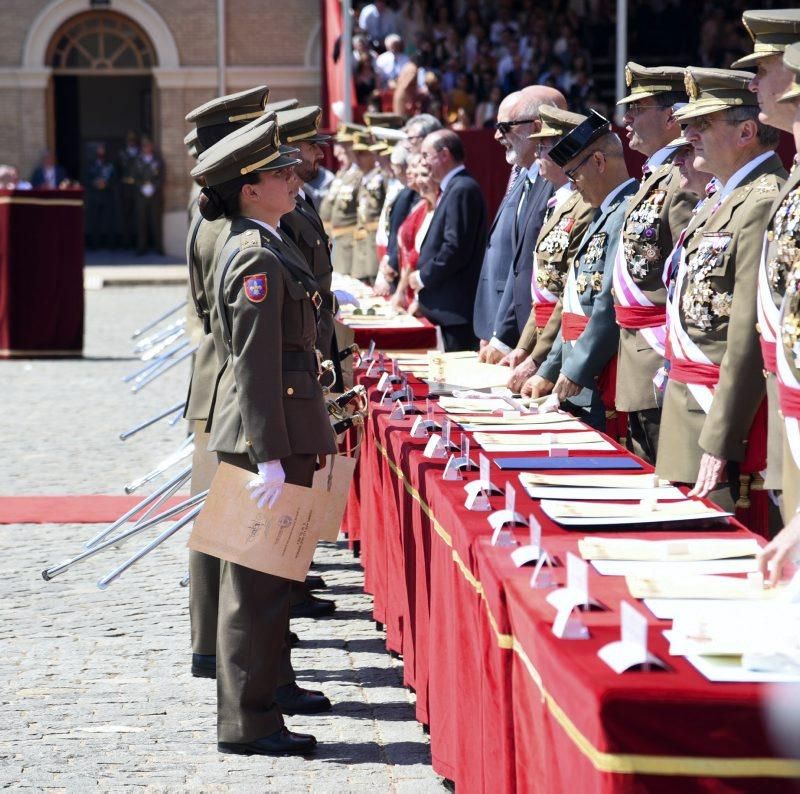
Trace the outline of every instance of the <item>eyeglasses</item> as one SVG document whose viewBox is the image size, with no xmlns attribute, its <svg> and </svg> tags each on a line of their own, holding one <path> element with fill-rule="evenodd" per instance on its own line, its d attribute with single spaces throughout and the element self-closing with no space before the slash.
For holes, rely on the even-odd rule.
<svg viewBox="0 0 800 794">
<path fill-rule="evenodd" d="M 576 174 L 589 159 L 593 157 L 596 152 L 593 151 L 588 154 L 582 159 L 580 163 L 573 168 L 569 170 L 564 172 L 567 179 L 571 182 L 575 182 Z"/>
<path fill-rule="evenodd" d="M 534 123 L 537 119 L 521 119 L 519 120 L 501 122 L 496 122 L 494 125 L 494 129 L 503 135 L 507 135 L 510 131 L 512 127 L 524 124 Z"/>
</svg>

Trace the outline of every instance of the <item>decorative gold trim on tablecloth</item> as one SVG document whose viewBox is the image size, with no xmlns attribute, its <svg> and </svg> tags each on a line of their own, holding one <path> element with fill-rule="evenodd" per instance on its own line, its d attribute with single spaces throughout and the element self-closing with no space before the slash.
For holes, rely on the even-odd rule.
<svg viewBox="0 0 800 794">
<path fill-rule="evenodd" d="M 388 452 L 379 442 L 375 441 L 377 449 L 386 459 L 390 469 L 403 484 L 405 489 L 431 520 L 433 528 L 451 550 L 454 562 L 466 580 L 481 597 L 489 621 L 496 635 L 499 647 L 513 650 L 521 660 L 530 677 L 540 691 L 549 711 L 578 749 L 598 771 L 619 774 L 640 774 L 670 776 L 716 777 L 720 778 L 755 777 L 792 779 L 800 777 L 800 763 L 789 759 L 771 758 L 744 758 L 652 755 L 603 752 L 594 746 L 580 731 L 544 686 L 541 676 L 517 639 L 512 635 L 499 633 L 496 619 L 488 605 L 482 583 L 476 579 L 452 545 L 452 539 L 402 471 L 389 457 Z"/>
<path fill-rule="evenodd" d="M 84 202 L 80 199 L 66 199 L 58 198 L 50 199 L 9 196 L 0 196 L 0 205 L 9 204 L 15 204 L 41 206 L 83 206 Z"/>
</svg>

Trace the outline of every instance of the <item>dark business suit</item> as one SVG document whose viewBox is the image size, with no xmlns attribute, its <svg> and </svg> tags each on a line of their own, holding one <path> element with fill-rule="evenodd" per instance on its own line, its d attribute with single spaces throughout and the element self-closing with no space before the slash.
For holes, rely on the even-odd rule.
<svg viewBox="0 0 800 794">
<path fill-rule="evenodd" d="M 423 286 L 418 295 L 419 303 L 424 316 L 441 327 L 445 350 L 450 351 L 476 349 L 477 343 L 472 327 L 475 294 L 486 243 L 486 207 L 479 185 L 465 169 L 451 177 L 437 205 L 428 232 L 422 245 L 417 267 Z"/>
<path fill-rule="evenodd" d="M 393 203 L 389 213 L 389 230 L 387 250 L 388 264 L 399 276 L 400 268 L 399 264 L 398 231 L 401 224 L 407 217 L 418 198 L 418 193 L 407 186 L 398 195 Z M 392 293 L 396 290 L 397 279 L 391 282 Z"/>
<path fill-rule="evenodd" d="M 500 205 L 490 229 L 477 289 L 473 319 L 473 329 L 479 339 L 489 340 L 493 336 L 495 328 L 495 321 L 511 267 L 514 251 L 514 229 L 516 214 L 524 183 L 524 178 L 518 178 Z"/>
<path fill-rule="evenodd" d="M 493 335 L 511 348 L 515 348 L 530 315 L 532 302 L 531 293 L 531 284 L 533 265 L 533 255 L 543 223 L 548 201 L 553 194 L 553 186 L 539 174 L 531 186 L 529 194 L 512 229 L 513 258 L 508 272 L 503 294 L 501 298 L 495 318 L 493 332 L 489 338 Z"/>
<path fill-rule="evenodd" d="M 51 188 L 55 189 L 68 177 L 63 167 L 59 165 L 54 165 L 54 175 L 52 184 L 47 182 L 45 169 L 40 166 L 34 169 L 30 179 L 30 182 L 33 189 Z"/>
</svg>

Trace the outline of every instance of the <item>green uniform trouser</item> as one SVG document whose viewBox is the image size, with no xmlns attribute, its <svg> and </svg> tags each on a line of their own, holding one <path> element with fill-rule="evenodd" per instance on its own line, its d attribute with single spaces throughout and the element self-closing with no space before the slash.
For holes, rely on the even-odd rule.
<svg viewBox="0 0 800 794">
<path fill-rule="evenodd" d="M 201 655 L 216 655 L 217 620 L 219 599 L 220 565 L 219 558 L 196 551 L 189 550 L 190 591 L 190 617 L 192 652 Z M 209 488 L 217 463 L 216 454 L 207 450 L 209 435 L 203 430 L 205 422 L 197 420 L 194 424 L 195 436 L 195 446 L 192 462 L 191 495 L 193 495 Z"/>
<path fill-rule="evenodd" d="M 355 250 L 353 236 L 350 232 L 334 238 L 334 242 L 332 256 L 332 262 L 334 271 L 343 275 L 350 275 L 353 270 Z"/>
<path fill-rule="evenodd" d="M 290 585 L 289 580 L 256 571 L 237 564 L 221 561 L 217 657 L 218 742 L 249 742 L 272 734 L 283 726 L 283 717 L 275 702 L 276 688 L 284 683 L 289 650 L 287 640 Z M 294 455 L 282 461 L 287 483 L 311 487 L 317 455 Z M 257 471 L 247 455 L 218 453 L 218 460 L 252 471 Z"/>
</svg>

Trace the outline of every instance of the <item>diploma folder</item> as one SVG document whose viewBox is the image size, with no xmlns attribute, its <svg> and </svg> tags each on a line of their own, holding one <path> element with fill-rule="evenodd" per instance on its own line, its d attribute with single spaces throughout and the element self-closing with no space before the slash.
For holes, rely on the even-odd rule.
<svg viewBox="0 0 800 794">
<path fill-rule="evenodd" d="M 494 461 L 501 470 L 638 470 L 643 468 L 642 464 L 630 457 L 610 456 L 576 456 L 540 457 L 509 457 L 495 458 Z"/>
</svg>

